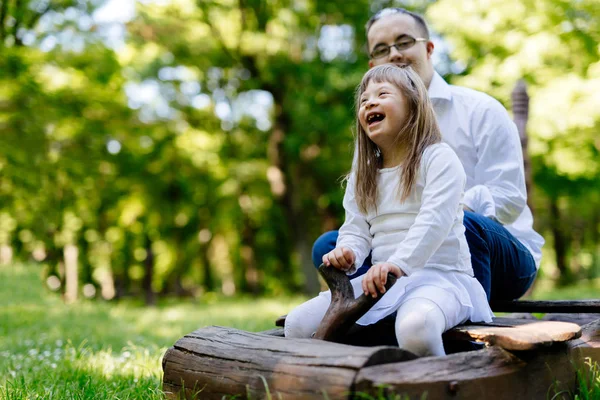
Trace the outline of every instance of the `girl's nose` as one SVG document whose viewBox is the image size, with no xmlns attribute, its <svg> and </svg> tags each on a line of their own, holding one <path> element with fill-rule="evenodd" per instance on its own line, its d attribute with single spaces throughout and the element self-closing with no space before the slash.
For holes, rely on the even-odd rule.
<svg viewBox="0 0 600 400">
<path fill-rule="evenodd" d="M 365 108 L 369 109 L 376 105 L 376 99 L 369 99 L 366 101 Z"/>
</svg>

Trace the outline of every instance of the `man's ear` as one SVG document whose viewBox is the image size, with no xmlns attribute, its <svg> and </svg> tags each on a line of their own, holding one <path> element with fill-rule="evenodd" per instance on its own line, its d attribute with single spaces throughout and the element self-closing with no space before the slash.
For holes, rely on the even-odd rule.
<svg viewBox="0 0 600 400">
<path fill-rule="evenodd" d="M 430 59 L 433 53 L 435 47 L 433 42 L 432 41 L 428 41 L 426 45 L 427 54 Z"/>
</svg>

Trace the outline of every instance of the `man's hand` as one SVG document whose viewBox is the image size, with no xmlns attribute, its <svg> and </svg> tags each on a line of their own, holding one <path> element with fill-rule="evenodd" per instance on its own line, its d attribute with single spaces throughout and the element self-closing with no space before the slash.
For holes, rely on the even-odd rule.
<svg viewBox="0 0 600 400">
<path fill-rule="evenodd" d="M 323 256 L 322 261 L 326 266 L 332 266 L 343 271 L 348 271 L 354 264 L 356 258 L 354 253 L 351 249 L 344 247 L 336 248 Z"/>
<path fill-rule="evenodd" d="M 362 282 L 362 288 L 365 295 L 370 295 L 376 299 L 378 291 L 383 295 L 385 292 L 385 285 L 387 281 L 388 272 L 399 278 L 406 275 L 398 266 L 390 263 L 378 263 L 371 267 L 366 274 Z"/>
</svg>

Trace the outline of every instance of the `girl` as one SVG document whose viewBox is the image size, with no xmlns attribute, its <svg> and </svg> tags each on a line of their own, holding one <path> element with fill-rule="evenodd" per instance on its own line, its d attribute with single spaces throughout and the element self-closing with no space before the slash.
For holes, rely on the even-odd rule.
<svg viewBox="0 0 600 400">
<path fill-rule="evenodd" d="M 420 356 L 445 354 L 441 336 L 443 332 L 465 321 L 491 321 L 492 315 L 483 289 L 473 275 L 468 248 L 464 234 L 462 198 L 466 181 L 465 173 L 458 158 L 448 145 L 441 143 L 441 135 L 424 85 L 417 74 L 409 68 L 388 64 L 369 69 L 357 90 L 357 142 L 354 168 L 349 175 L 343 204 L 346 212 L 345 222 L 340 230 L 336 248 L 323 256 L 323 263 L 353 274 L 371 252 L 373 265 L 366 274 L 351 281 L 356 297 L 362 294 L 377 296 L 377 289 L 385 295 L 356 323 L 368 326 L 397 311 L 395 331 L 399 346 Z M 331 292 L 324 292 L 295 309 L 286 318 L 285 337 L 312 337 L 330 304 Z M 388 271 L 400 278 L 386 294 L 384 287 Z"/>
</svg>

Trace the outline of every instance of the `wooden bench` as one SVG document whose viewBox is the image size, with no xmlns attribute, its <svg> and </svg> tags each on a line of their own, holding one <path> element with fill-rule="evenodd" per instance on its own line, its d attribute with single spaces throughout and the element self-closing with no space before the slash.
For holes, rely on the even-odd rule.
<svg viewBox="0 0 600 400">
<path fill-rule="evenodd" d="M 230 328 L 210 327 L 199 329 L 179 340 L 163 357 L 163 388 L 168 398 L 175 399 L 182 393 L 188 398 L 213 399 L 237 395 L 254 398 L 265 398 L 269 392 L 273 398 L 294 399 L 348 399 L 354 393 L 365 393 L 376 397 L 384 388 L 390 393 L 403 393 L 416 398 L 427 392 L 427 399 L 450 398 L 475 399 L 491 398 L 524 399 L 546 398 L 546 393 L 558 382 L 557 390 L 572 390 L 576 385 L 576 369 L 581 367 L 586 356 L 600 362 L 600 319 L 581 327 L 572 323 L 509 318 L 496 318 L 492 324 L 458 326 L 444 336 L 447 341 L 477 341 L 483 344 L 480 350 L 459 352 L 442 357 L 428 357 L 415 359 L 413 355 L 396 347 L 388 346 L 363 347 L 311 339 L 284 339 L 282 327 L 261 333 L 251 333 Z"/>
<path fill-rule="evenodd" d="M 419 358 L 397 347 L 393 316 L 366 327 L 353 323 L 378 300 L 363 296 L 355 299 L 347 277 L 339 270 L 321 268 L 321 272 L 332 291 L 331 305 L 313 339 L 291 339 L 283 337 L 284 316 L 275 323 L 280 327 L 261 333 L 252 333 L 224 327 L 207 327 L 195 331 L 176 342 L 163 357 L 163 390 L 168 398 L 221 399 L 228 396 L 240 396 L 244 398 L 321 399 L 349 399 L 359 392 L 379 397 L 382 391 L 417 398 L 426 393 L 428 399 L 460 398 L 465 399 L 525 399 L 546 398 L 547 393 L 573 390 L 576 386 L 576 369 L 582 366 L 586 357 L 600 361 L 600 318 L 584 325 L 590 318 L 571 318 L 566 322 L 549 313 L 541 321 L 528 314 L 518 318 L 498 317 L 488 324 L 464 324 L 446 332 L 443 337 L 448 356 Z M 517 302 L 495 303 L 495 310 L 578 312 L 569 316 L 600 312 L 598 300 L 579 302 Z M 388 288 L 394 283 L 394 277 L 389 277 Z"/>
</svg>

